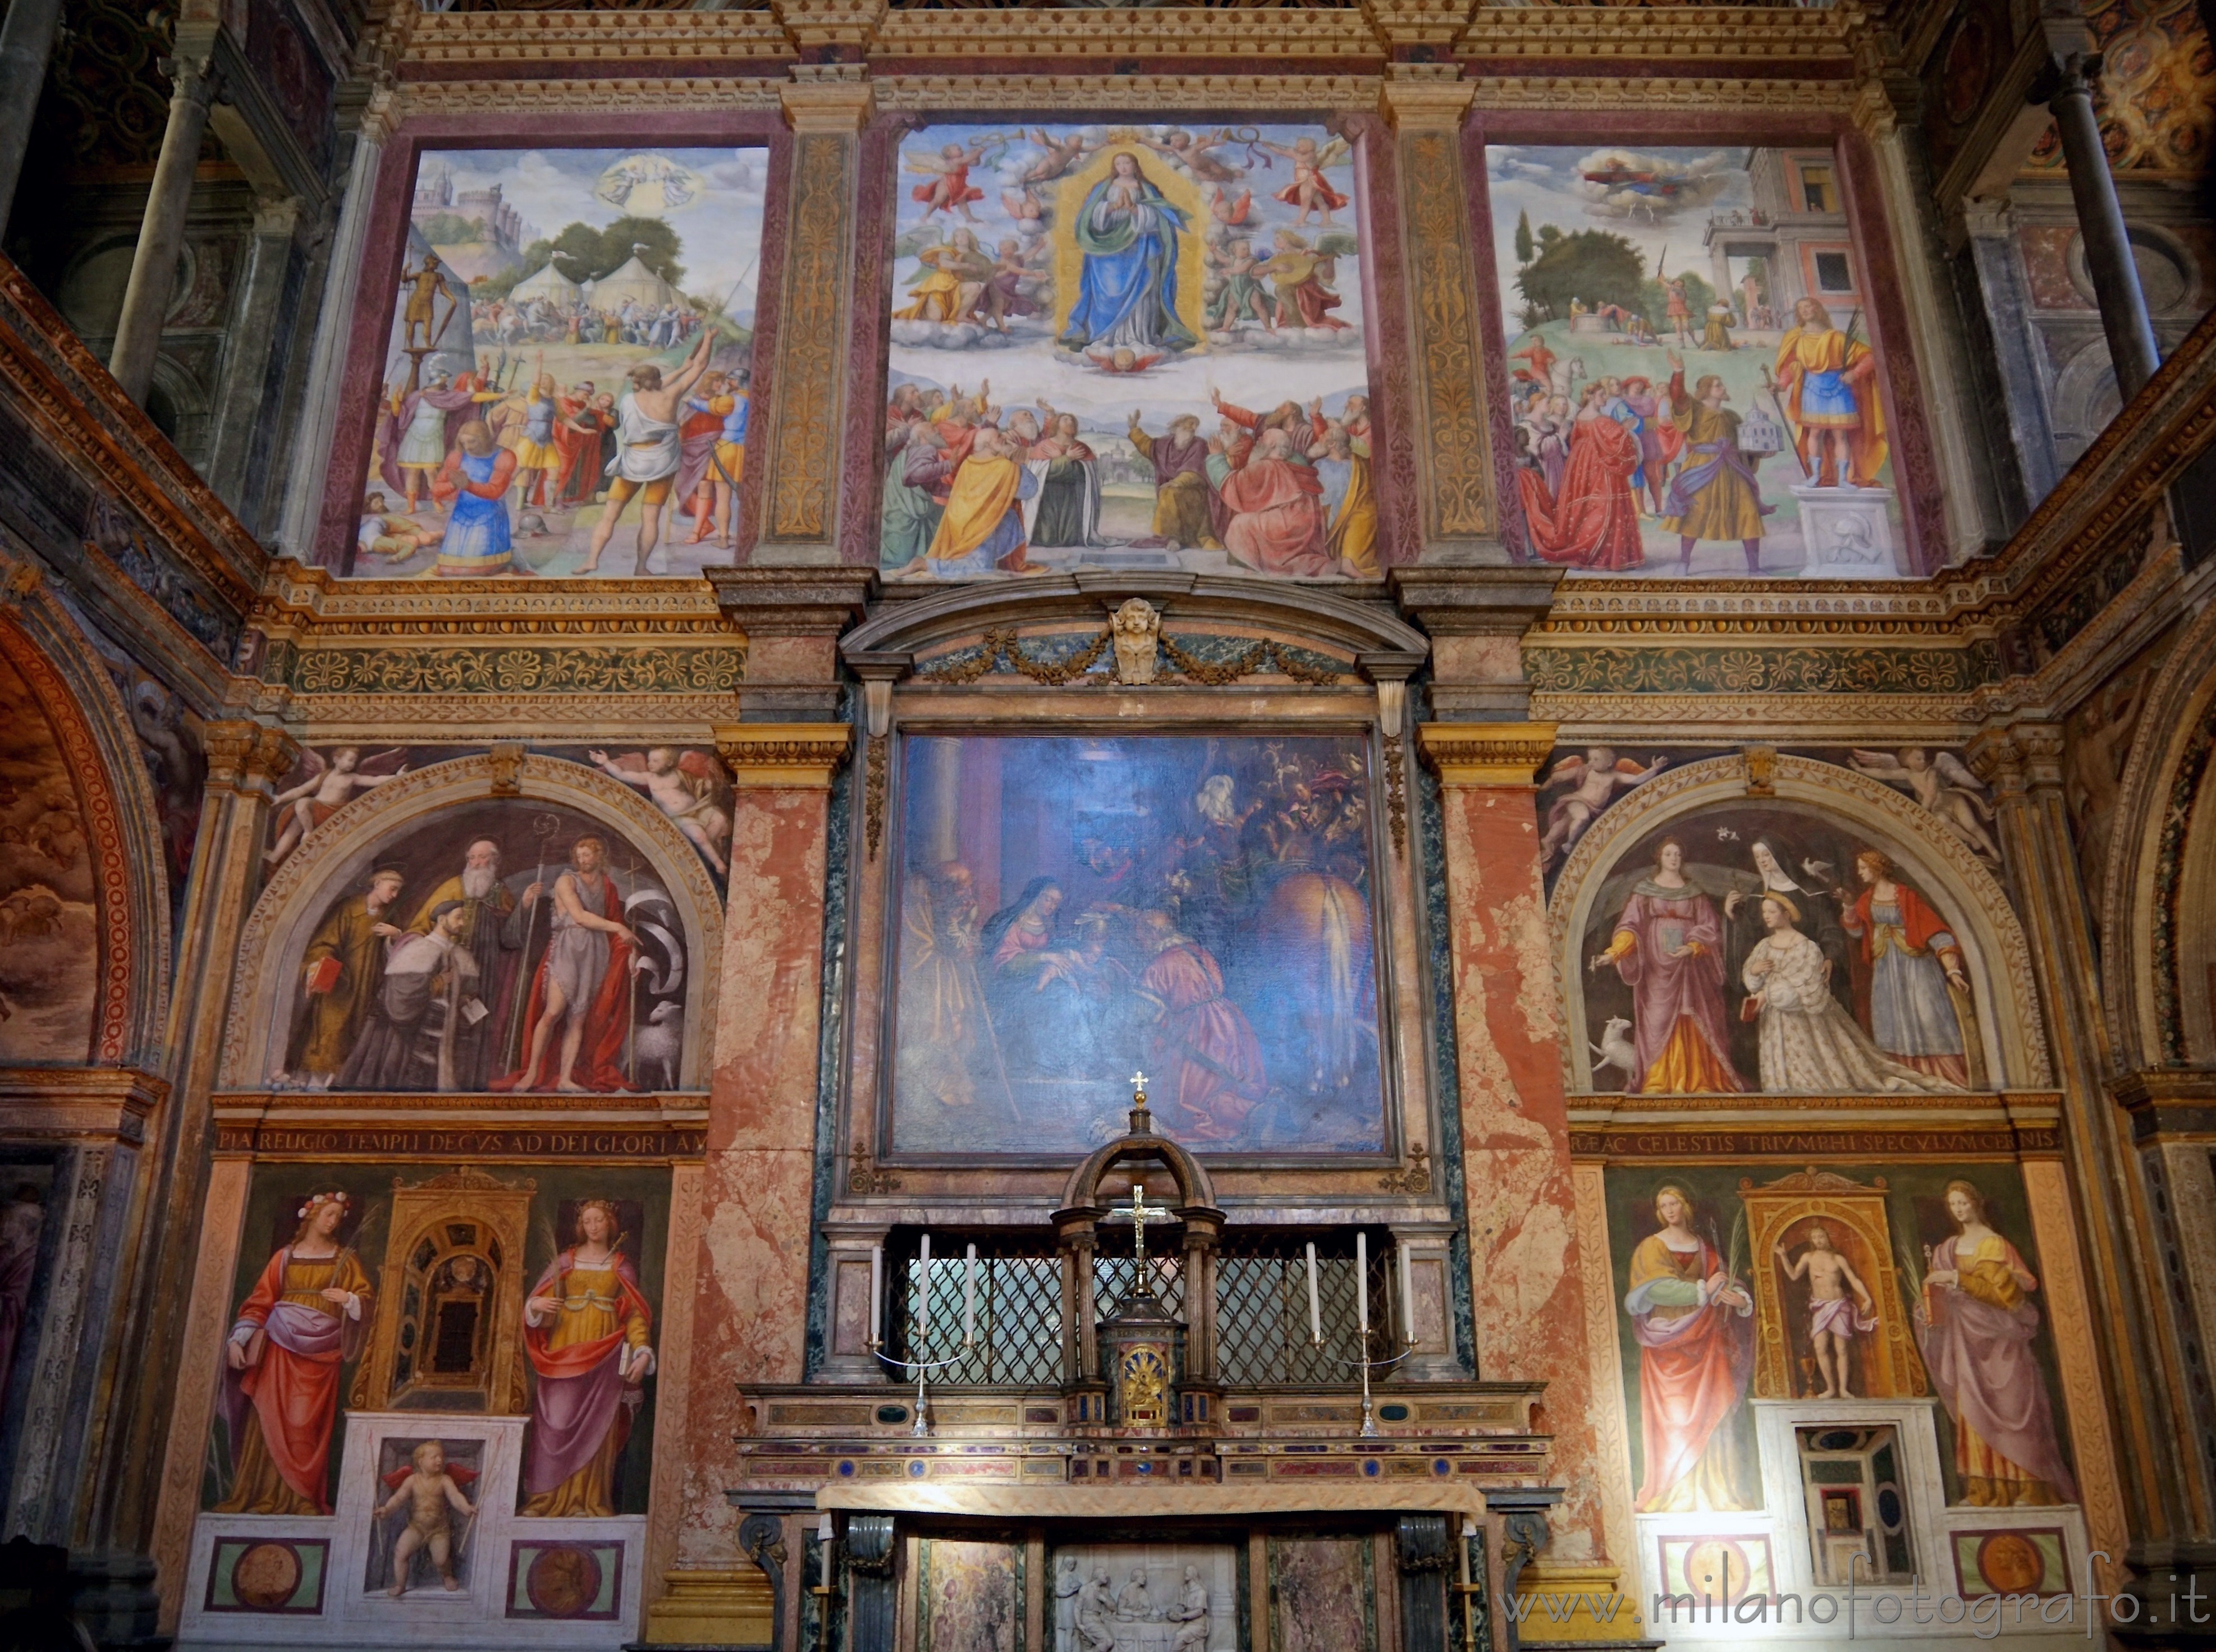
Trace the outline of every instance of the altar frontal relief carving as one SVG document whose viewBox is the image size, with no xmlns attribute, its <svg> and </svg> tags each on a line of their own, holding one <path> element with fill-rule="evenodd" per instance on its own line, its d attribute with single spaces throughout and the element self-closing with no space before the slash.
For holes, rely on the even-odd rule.
<svg viewBox="0 0 2216 1652">
<path fill-rule="evenodd" d="M 1487 167 L 1508 366 L 1517 494 L 1533 555 L 1576 570 L 1610 574 L 1896 577 L 1907 565 L 1881 387 L 1884 369 L 1869 322 L 1869 281 L 1831 149 L 1493 146 Z"/>
<path fill-rule="evenodd" d="M 896 1151 L 1070 1155 L 1119 1133 L 1135 1066 L 1144 1066 L 1155 1112 L 1178 1139 L 1217 1151 L 1376 1151 L 1384 1145 L 1369 746 L 1357 738 L 908 736 L 901 749 L 903 810 L 889 1078 L 891 1141 Z"/>
<path fill-rule="evenodd" d="M 92 852 L 71 768 L 57 735 L 22 676 L 0 659 L 0 1063 L 79 1062 L 86 1059 L 95 1010 L 101 947 Z"/>
<path fill-rule="evenodd" d="M 1959 919 L 1891 851 L 1801 805 L 1745 803 L 1710 808 L 1647 832 L 1617 857 L 1591 905 L 1579 947 L 1592 1089 L 1630 1094 L 1704 1093 L 1948 1094 L 1988 1087 L 1979 1015 Z"/>
<path fill-rule="evenodd" d="M 745 455 L 764 170 L 760 150 L 427 150 L 419 163 L 351 571 L 376 576 L 690 573 L 731 559 Z"/>
<path fill-rule="evenodd" d="M 1052 1652 L 1228 1652 L 1239 1645 L 1238 1570 L 1244 1557 L 1230 1545 L 1197 1543 L 1080 1545 L 1054 1550 L 1049 1593 L 1052 1618 Z"/>
<path fill-rule="evenodd" d="M 1371 450 L 1357 151 L 1322 127 L 1240 125 L 1060 126 L 1003 123 L 923 127 L 903 141 L 890 304 L 890 373 L 879 562 L 888 574 L 922 579 L 970 578 L 1089 565 L 1374 579 L 1380 572 Z"/>
<path fill-rule="evenodd" d="M 329 890 L 324 907 L 286 968 L 287 1024 L 270 1081 L 280 1086 L 376 1091 L 612 1092 L 674 1088 L 682 1077 L 689 960 L 684 924 L 647 857 L 612 828 L 569 809 L 518 801 L 465 805 L 404 830 Z"/>
</svg>

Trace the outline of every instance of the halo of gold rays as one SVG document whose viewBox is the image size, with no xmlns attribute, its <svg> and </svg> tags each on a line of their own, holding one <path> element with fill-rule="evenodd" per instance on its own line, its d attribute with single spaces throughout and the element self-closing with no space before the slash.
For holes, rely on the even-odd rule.
<svg viewBox="0 0 2216 1652">
<path fill-rule="evenodd" d="M 1195 353 L 1209 347 L 1203 322 L 1204 267 L 1201 225 L 1205 215 L 1197 185 L 1137 143 L 1134 132 L 1121 128 L 1110 131 L 1107 144 L 1080 169 L 1062 181 L 1056 192 L 1054 220 L 1055 280 L 1054 339 L 1060 341 L 1081 291 L 1082 258 L 1074 230 L 1087 193 L 1110 171 L 1117 155 L 1130 154 L 1144 178 L 1185 216 L 1186 228 L 1177 232 L 1178 263 L 1175 308 L 1179 320 L 1197 341 Z"/>
</svg>

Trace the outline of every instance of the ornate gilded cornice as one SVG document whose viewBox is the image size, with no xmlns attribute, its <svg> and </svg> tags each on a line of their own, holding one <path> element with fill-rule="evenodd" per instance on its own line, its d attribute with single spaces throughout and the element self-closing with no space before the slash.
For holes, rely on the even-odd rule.
<svg viewBox="0 0 2216 1652">
<path fill-rule="evenodd" d="M 1511 58 L 1548 59 L 1654 59 L 1739 61 L 1761 58 L 1801 62 L 1831 59 L 1844 73 L 1853 64 L 1851 33 L 1857 13 L 1852 6 L 1817 9 L 1734 6 L 1480 6 L 1474 11 L 1459 46 L 1465 61 Z"/>
<path fill-rule="evenodd" d="M 872 57 L 880 59 L 1142 57 L 1148 58 L 1379 58 L 1382 53 L 1377 33 L 1357 9 L 1210 9 L 1165 7 L 1144 9 L 894 10 L 877 32 Z"/>
<path fill-rule="evenodd" d="M 828 789 L 853 745 L 853 728 L 845 723 L 762 723 L 723 725 L 714 730 L 717 750 L 732 772 L 734 786 L 739 789 Z"/>
<path fill-rule="evenodd" d="M 1558 732 L 1554 722 L 1513 723 L 1423 723 L 1416 730 L 1421 756 L 1445 785 L 1495 788 L 1527 788 L 1535 783 L 1537 769 L 1553 750 Z"/>
<path fill-rule="evenodd" d="M 634 78 L 572 76 L 539 79 L 512 79 L 489 72 L 480 77 L 452 81 L 416 81 L 401 87 L 396 95 L 392 116 L 528 112 L 600 112 L 617 107 L 631 113 L 692 113 L 775 112 L 780 108 L 780 80 L 724 77 Z"/>
<path fill-rule="evenodd" d="M 768 11 L 625 10 L 422 12 L 405 45 L 406 65 L 436 66 L 447 74 L 464 65 L 514 74 L 516 65 L 545 63 L 620 62 L 635 65 L 643 61 L 703 64 L 790 59 L 793 48 L 785 31 Z"/>
</svg>

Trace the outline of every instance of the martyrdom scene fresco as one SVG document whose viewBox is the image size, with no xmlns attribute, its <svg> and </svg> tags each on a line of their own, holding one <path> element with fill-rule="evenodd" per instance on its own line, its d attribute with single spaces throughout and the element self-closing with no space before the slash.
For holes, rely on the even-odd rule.
<svg viewBox="0 0 2216 1652">
<path fill-rule="evenodd" d="M 462 807 L 413 826 L 377 851 L 371 866 L 335 889 L 291 969 L 290 1023 L 273 1085 L 370 1091 L 612 1092 L 674 1088 L 682 1075 L 688 951 L 682 920 L 646 856 L 605 825 L 566 809 L 520 801 L 494 801 Z"/>
<path fill-rule="evenodd" d="M 1653 830 L 1618 855 L 1591 906 L 1579 947 L 1591 1089 L 1620 1093 L 1946 1093 L 1987 1087 L 1978 1017 L 1957 922 L 1889 851 L 1803 806 L 1750 803 L 1713 807 Z"/>
<path fill-rule="evenodd" d="M 899 1151 L 1072 1154 L 1122 1133 L 1135 1067 L 1146 1071 L 1152 1103 L 1166 1130 L 1195 1147 L 1292 1153 L 1379 1151 L 1383 1142 L 1368 745 L 1351 736 L 1229 740 L 1210 737 L 910 737 L 903 743 L 904 862 L 896 944 L 890 1140 Z"/>
<path fill-rule="evenodd" d="M 502 1415 L 520 1407 L 528 1418 L 516 1507 L 523 1516 L 606 1516 L 644 1512 L 648 1486 L 662 1268 L 668 1222 L 668 1172 L 625 1167 L 532 1167 L 526 1172 L 438 1174 L 420 1166 L 262 1164 L 256 1168 L 225 1349 L 223 1387 L 204 1489 L 204 1506 L 224 1514 L 329 1515 L 350 1410 Z M 440 1588 L 467 1547 L 465 1538 L 443 1558 L 433 1540 L 443 1531 L 461 1534 L 484 1488 L 450 1441 L 444 1466 L 464 1500 L 448 1498 L 418 1441 L 385 1439 L 379 1466 L 381 1545 L 371 1556 L 372 1588 Z M 378 1293 L 391 1280 L 404 1300 L 387 1305 Z M 513 1364 L 520 1374 L 512 1384 L 490 1378 Z M 446 1507 L 452 1528 L 431 1517 Z"/>
<path fill-rule="evenodd" d="M 1791 1173 L 1759 1186 L 1731 1166 L 1611 1169 L 1608 1175 L 1610 1235 L 1639 1513 L 1741 1512 L 1762 1506 L 1751 1397 L 1823 1399 L 1937 1395 L 1942 1474 L 1950 1505 L 1972 1507 L 2052 1506 L 2077 1501 L 2053 1397 L 2058 1379 L 2022 1178 L 2010 1167 L 1836 1166 Z"/>
<path fill-rule="evenodd" d="M 732 560 L 745 456 L 765 163 L 760 150 L 427 150 L 420 161 L 351 572 L 378 576 L 686 574 Z"/>
<path fill-rule="evenodd" d="M 1381 574 L 1371 451 L 1357 152 L 1320 126 L 926 126 L 903 143 L 891 287 L 889 384 L 879 562 L 889 576 L 962 579 L 1087 566 L 1374 579 Z"/>
<path fill-rule="evenodd" d="M 1614 574 L 1894 577 L 1909 567 L 1893 480 L 1865 271 L 1831 150 L 1493 146 L 1487 151 L 1519 500 L 1532 555 L 1575 570 Z"/>
<path fill-rule="evenodd" d="M 73 773 L 53 729 L 23 678 L 0 657 L 0 1063 L 82 1063 L 88 1056 L 96 1006 L 100 943 L 92 854 Z"/>
</svg>

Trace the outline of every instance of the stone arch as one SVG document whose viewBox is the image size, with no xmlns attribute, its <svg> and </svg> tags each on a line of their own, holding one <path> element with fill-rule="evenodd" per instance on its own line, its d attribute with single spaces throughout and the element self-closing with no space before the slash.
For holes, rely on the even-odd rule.
<svg viewBox="0 0 2216 1652">
<path fill-rule="evenodd" d="M 1932 816 L 1890 787 L 1820 759 L 1779 754 L 1771 764 L 1774 792 L 1755 801 L 1802 804 L 1867 832 L 1913 882 L 1938 894 L 1957 921 L 1967 969 L 1979 999 L 1986 1067 L 1995 1089 L 2046 1087 L 2053 1082 L 2027 937 L 2005 893 L 1991 871 Z M 1591 1090 L 1590 1043 L 1583 993 L 1567 990 L 1585 975 L 1579 944 L 1603 884 L 1624 851 L 1652 829 L 1716 803 L 1748 801 L 1749 771 L 1744 754 L 1731 753 L 1687 764 L 1649 780 L 1600 816 L 1569 857 L 1548 907 L 1548 931 L 1565 1013 L 1564 1075 L 1573 1093 Z"/>
<path fill-rule="evenodd" d="M 713 1042 L 723 924 L 722 903 L 695 847 L 634 789 L 574 762 L 529 755 L 513 769 L 489 754 L 433 765 L 379 786 L 312 832 L 273 875 L 242 930 L 220 1067 L 224 1087 L 252 1089 L 268 1083 L 272 1044 L 281 1049 L 291 1010 L 289 960 L 296 956 L 329 905 L 335 888 L 366 870 L 374 857 L 405 829 L 422 825 L 453 806 L 502 796 L 561 804 L 607 825 L 640 849 L 685 923 L 691 973 L 685 986 L 686 1038 L 680 1086 L 705 1088 Z"/>
<path fill-rule="evenodd" d="M 85 1059 L 90 1065 L 160 1067 L 168 998 L 171 903 L 155 797 L 131 718 L 101 654 L 52 592 L 36 584 L 0 611 L 0 654 L 22 678 L 47 716 L 77 789 L 95 884 L 100 955 L 91 1032 Z M 30 583 L 27 568 L 10 580 Z"/>
<path fill-rule="evenodd" d="M 2174 1065 L 2216 1066 L 2216 1005 L 2188 983 L 2216 980 L 2216 786 L 2211 786 L 2212 757 L 2216 752 L 2216 607 L 2190 621 L 2165 659 L 2147 696 L 2121 779 L 2108 865 L 2096 899 L 2102 919 L 2103 1006 L 2116 1060 L 2126 1071 Z"/>
</svg>

